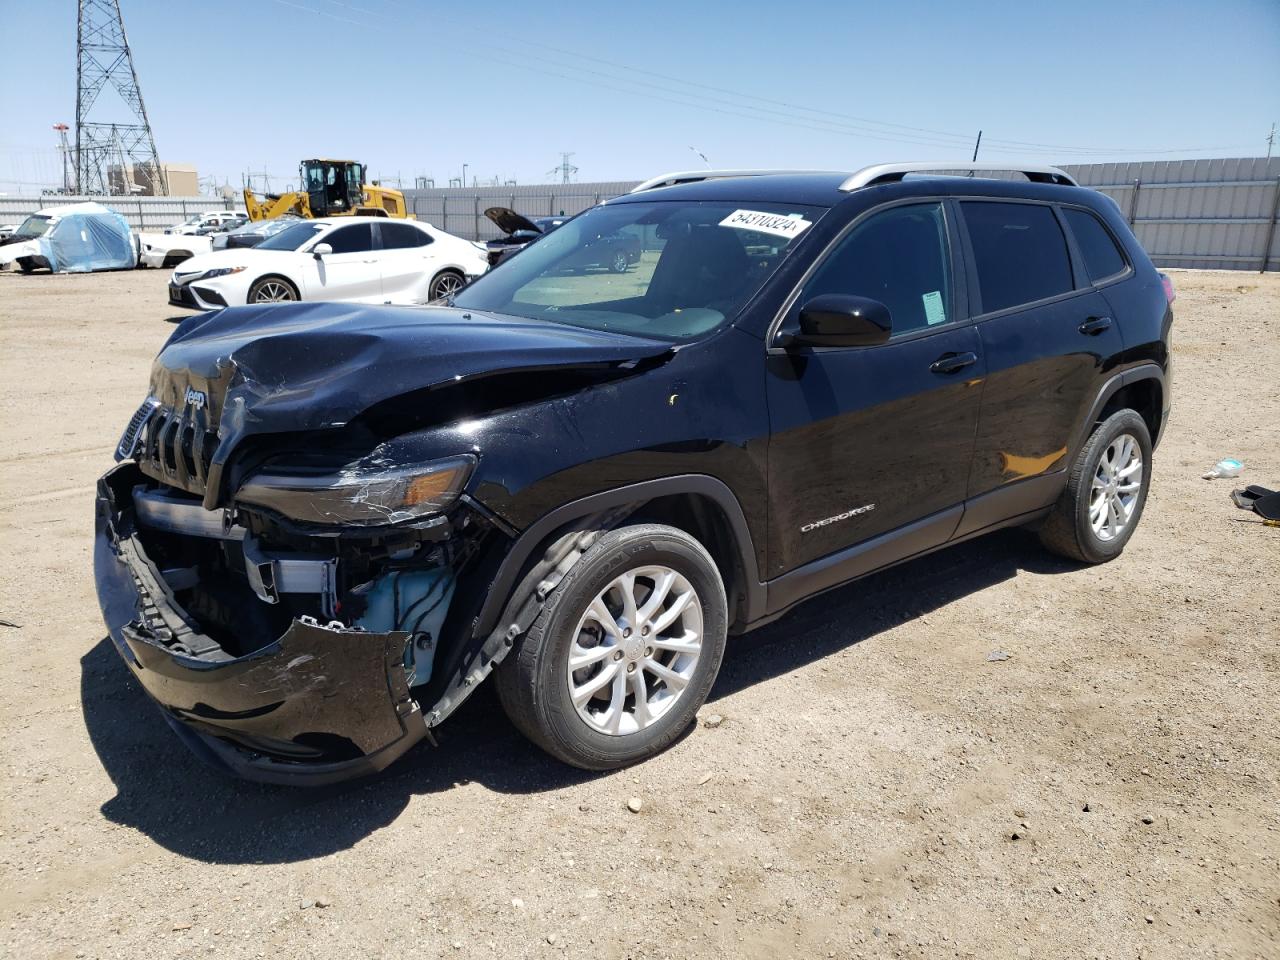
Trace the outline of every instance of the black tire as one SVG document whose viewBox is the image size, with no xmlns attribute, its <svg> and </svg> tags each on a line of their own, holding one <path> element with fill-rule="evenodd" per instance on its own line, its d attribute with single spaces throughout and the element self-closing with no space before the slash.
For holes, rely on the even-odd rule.
<svg viewBox="0 0 1280 960">
<path fill-rule="evenodd" d="M 252 285 L 247 295 L 247 304 L 297 301 L 301 299 L 297 287 L 285 278 L 272 275 L 260 278 Z M 264 296 L 264 292 L 278 290 L 282 292 L 282 296 Z"/>
<path fill-rule="evenodd" d="M 643 761 L 663 751 L 688 729 L 713 686 L 722 659 L 727 631 L 727 606 L 722 578 L 707 550 L 695 539 L 677 528 L 655 524 L 640 524 L 609 531 L 593 544 L 552 593 L 535 621 L 496 671 L 497 693 L 505 712 L 519 730 L 536 745 L 565 763 L 588 770 L 610 770 Z M 702 611 L 702 647 L 686 686 L 665 711 L 644 728 L 616 736 L 596 729 L 580 716 L 570 696 L 568 658 L 578 624 L 597 595 L 624 572 L 651 565 L 665 566 L 683 577 L 696 592 Z M 658 696 L 659 684 L 649 696 Z"/>
<path fill-rule="evenodd" d="M 618 250 L 613 255 L 610 262 L 610 268 L 613 272 L 621 274 L 626 272 L 629 267 L 629 260 L 625 250 Z"/>
<path fill-rule="evenodd" d="M 457 292 L 466 284 L 466 278 L 456 270 L 443 270 L 432 279 L 428 292 L 428 300 L 433 301 Z"/>
<path fill-rule="evenodd" d="M 20 271 L 24 274 L 30 274 L 37 268 L 33 258 L 23 257 L 17 259 L 16 263 Z"/>
<path fill-rule="evenodd" d="M 1072 465 L 1065 490 L 1039 530 L 1041 542 L 1050 551 L 1073 560 L 1093 564 L 1106 562 L 1120 555 L 1141 519 L 1150 484 L 1152 460 L 1152 446 L 1148 425 L 1138 413 L 1129 408 L 1113 414 L 1097 426 Z M 1136 440 L 1142 457 L 1141 482 L 1126 523 L 1117 535 L 1106 540 L 1096 532 L 1090 518 L 1094 476 L 1113 442 L 1126 435 Z"/>
</svg>

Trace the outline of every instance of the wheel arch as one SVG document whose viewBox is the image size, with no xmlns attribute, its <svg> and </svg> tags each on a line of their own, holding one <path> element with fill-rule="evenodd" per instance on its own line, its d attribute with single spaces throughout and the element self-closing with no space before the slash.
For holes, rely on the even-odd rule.
<svg viewBox="0 0 1280 960">
<path fill-rule="evenodd" d="M 432 275 L 429 286 L 434 283 L 442 274 L 451 273 L 458 275 L 465 283 L 467 275 L 463 267 L 457 264 L 451 263 L 447 263 L 435 269 Z"/>
<path fill-rule="evenodd" d="M 699 540 L 715 560 L 726 587 L 732 624 L 747 624 L 764 613 L 764 589 L 759 578 L 751 532 L 738 499 L 722 481 L 709 475 L 691 474 L 639 482 L 584 497 L 550 511 L 519 534 L 499 568 L 476 622 L 475 635 L 483 636 L 494 629 L 505 605 L 531 559 L 540 556 L 548 544 L 578 523 L 606 511 L 621 511 L 613 526 L 634 516 L 676 527 Z"/>
<path fill-rule="evenodd" d="M 293 289 L 297 297 L 298 302 L 302 300 L 302 289 L 301 284 L 292 278 L 284 274 L 277 271 L 272 271 L 260 275 L 250 282 L 246 295 L 246 301 L 256 286 L 265 280 L 271 279 L 275 279 L 283 281 L 289 284 Z"/>
<path fill-rule="evenodd" d="M 439 662 L 422 706 L 429 726 L 436 726 L 452 713 L 504 658 L 519 635 L 529 629 L 546 599 L 601 534 L 638 515 L 651 522 L 658 516 L 698 538 L 712 555 L 725 582 L 730 603 L 730 628 L 743 627 L 763 615 L 766 589 L 759 580 L 750 531 L 740 504 L 725 483 L 708 475 L 683 475 L 639 482 L 584 497 L 552 510 L 520 532 L 499 563 L 469 629 L 439 651 L 444 662 Z M 474 507 L 501 525 L 482 505 L 472 501 Z"/>
<path fill-rule="evenodd" d="M 1142 416 L 1148 427 L 1154 448 L 1161 436 L 1167 395 L 1167 383 L 1165 371 L 1153 362 L 1142 364 L 1117 374 L 1108 380 L 1100 390 L 1089 413 L 1078 430 L 1072 446 L 1073 453 L 1080 450 L 1098 424 L 1120 409 L 1133 409 Z"/>
</svg>

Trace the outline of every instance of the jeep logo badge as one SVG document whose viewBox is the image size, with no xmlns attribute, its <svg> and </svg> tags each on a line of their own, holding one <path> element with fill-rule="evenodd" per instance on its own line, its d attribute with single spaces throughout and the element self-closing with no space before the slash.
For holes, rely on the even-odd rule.
<svg viewBox="0 0 1280 960">
<path fill-rule="evenodd" d="M 198 410 L 203 409 L 206 403 L 207 397 L 204 392 L 188 387 L 186 391 L 185 398 L 186 404 L 192 406 Z"/>
</svg>

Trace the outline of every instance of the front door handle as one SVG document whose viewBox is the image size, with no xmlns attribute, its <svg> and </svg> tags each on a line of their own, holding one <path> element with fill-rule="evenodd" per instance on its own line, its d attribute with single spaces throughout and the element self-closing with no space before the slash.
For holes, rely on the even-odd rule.
<svg viewBox="0 0 1280 960">
<path fill-rule="evenodd" d="M 946 374 L 952 373 L 967 367 L 977 362 L 977 355 L 972 352 L 946 354 L 932 363 L 929 368 L 933 373 Z"/>
<path fill-rule="evenodd" d="M 1090 317 L 1079 325 L 1078 329 L 1081 334 L 1088 335 L 1098 335 L 1111 327 L 1112 323 L 1112 318 L 1105 316 L 1100 317 Z"/>
</svg>

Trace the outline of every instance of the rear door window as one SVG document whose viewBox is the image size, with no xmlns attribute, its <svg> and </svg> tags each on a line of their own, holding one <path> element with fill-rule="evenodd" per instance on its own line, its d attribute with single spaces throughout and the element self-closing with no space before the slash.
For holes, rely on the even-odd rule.
<svg viewBox="0 0 1280 960">
<path fill-rule="evenodd" d="M 1123 272 L 1128 264 L 1111 234 L 1093 214 L 1077 208 L 1063 208 L 1064 216 L 1083 258 L 1090 280 L 1095 284 Z"/>
<path fill-rule="evenodd" d="M 409 224 L 388 222 L 379 224 L 383 249 L 399 249 L 420 247 L 431 243 L 431 237 L 423 230 Z"/>
<path fill-rule="evenodd" d="M 361 223 L 342 227 L 322 238 L 322 242 L 327 242 L 332 248 L 334 254 L 372 251 L 373 247 L 371 224 Z"/>
<path fill-rule="evenodd" d="M 1042 204 L 965 201 L 960 204 L 973 251 L 974 263 L 980 290 L 982 312 L 989 313 L 1041 300 L 1073 291 L 1073 278 L 1065 236 L 1051 207 Z"/>
</svg>

